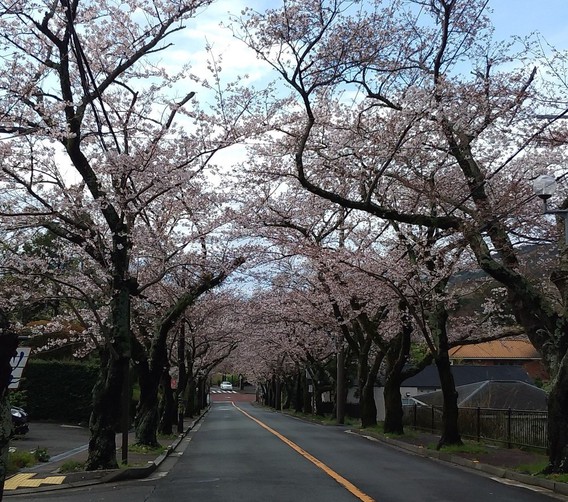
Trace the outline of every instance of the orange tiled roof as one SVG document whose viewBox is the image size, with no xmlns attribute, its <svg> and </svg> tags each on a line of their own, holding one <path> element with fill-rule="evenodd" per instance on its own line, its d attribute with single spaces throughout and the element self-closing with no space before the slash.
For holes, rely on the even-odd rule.
<svg viewBox="0 0 568 502">
<path fill-rule="evenodd" d="M 450 349 L 449 353 L 451 359 L 518 359 L 527 360 L 536 359 L 540 360 L 541 356 L 538 352 L 528 340 L 497 340 L 495 341 L 485 342 L 477 344 L 458 346 Z"/>
</svg>

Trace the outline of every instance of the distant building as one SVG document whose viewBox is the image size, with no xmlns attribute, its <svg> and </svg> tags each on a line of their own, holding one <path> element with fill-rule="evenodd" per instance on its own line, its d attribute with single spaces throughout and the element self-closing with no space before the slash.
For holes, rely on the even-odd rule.
<svg viewBox="0 0 568 502">
<path fill-rule="evenodd" d="M 512 365 L 497 365 L 493 366 L 489 365 L 478 366 L 470 365 L 452 365 L 452 372 L 456 387 L 471 384 L 488 381 L 515 381 L 533 385 L 533 380 L 524 369 L 522 366 Z M 416 375 L 405 380 L 401 386 L 401 393 L 402 397 L 413 397 L 440 390 L 441 386 L 436 365 L 430 365 Z"/>
<path fill-rule="evenodd" d="M 522 366 L 524 369 L 533 379 L 544 380 L 548 380 L 548 375 L 543 365 L 541 356 L 527 338 L 515 338 L 513 339 L 505 339 L 475 344 L 457 346 L 449 350 L 450 358 L 454 364 L 467 365 L 489 366 L 504 365 L 511 365 Z"/>
<path fill-rule="evenodd" d="M 458 407 L 463 408 L 481 408 L 543 411 L 547 411 L 547 394 L 543 390 L 528 383 L 520 381 L 508 381 L 492 380 L 457 386 L 458 398 Z M 415 399 L 419 402 L 426 405 L 443 406 L 443 397 L 440 390 L 432 393 L 422 394 Z"/>
<path fill-rule="evenodd" d="M 456 387 L 495 381 L 500 382 L 511 382 L 523 384 L 520 388 L 529 388 L 524 385 L 533 387 L 539 391 L 534 385 L 533 380 L 521 365 L 500 365 L 452 365 L 452 371 Z M 401 396 L 404 404 L 412 404 L 414 398 L 421 401 L 421 396 L 442 390 L 436 365 L 430 365 L 416 375 L 404 381 L 400 388 Z M 377 421 L 383 421 L 385 416 L 383 386 L 375 386 L 374 394 L 377 411 Z M 348 394 L 348 403 L 357 403 L 356 388 L 350 388 Z M 485 392 L 492 386 L 488 386 Z"/>
</svg>

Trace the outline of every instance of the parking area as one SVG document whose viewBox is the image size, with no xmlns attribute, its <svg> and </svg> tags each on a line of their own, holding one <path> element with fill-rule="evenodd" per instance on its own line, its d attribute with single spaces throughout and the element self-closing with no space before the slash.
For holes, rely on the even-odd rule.
<svg viewBox="0 0 568 502">
<path fill-rule="evenodd" d="M 38 448 L 42 449 L 46 449 L 50 457 L 50 461 L 46 463 L 40 463 L 28 470 L 38 472 L 51 471 L 53 467 L 52 463 L 67 455 L 70 456 L 82 450 L 86 451 L 89 438 L 89 432 L 88 428 L 74 425 L 40 422 L 37 423 L 31 422 L 29 431 L 26 435 L 13 438 L 10 443 L 10 447 L 18 450 L 27 451 L 31 451 Z"/>
</svg>

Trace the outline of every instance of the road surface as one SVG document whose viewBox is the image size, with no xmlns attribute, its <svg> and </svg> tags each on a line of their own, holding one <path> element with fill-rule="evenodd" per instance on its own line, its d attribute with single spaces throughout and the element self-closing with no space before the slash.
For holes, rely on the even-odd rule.
<svg viewBox="0 0 568 502">
<path fill-rule="evenodd" d="M 415 456 L 348 432 L 345 428 L 312 424 L 241 401 L 219 401 L 212 397 L 212 409 L 183 442 L 179 451 L 175 452 L 149 479 L 41 494 L 41 500 L 64 502 L 118 502 L 133 501 L 156 502 L 189 501 L 218 502 L 244 501 L 249 502 L 283 501 L 336 502 L 372 501 L 383 502 L 487 502 L 543 502 L 553 500 L 546 491 L 512 485 L 434 460 Z M 17 501 L 38 501 L 38 495 L 15 495 L 8 498 Z"/>
</svg>

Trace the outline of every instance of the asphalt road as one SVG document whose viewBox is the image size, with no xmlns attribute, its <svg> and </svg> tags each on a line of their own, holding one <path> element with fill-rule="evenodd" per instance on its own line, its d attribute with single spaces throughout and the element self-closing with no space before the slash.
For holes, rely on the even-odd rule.
<svg viewBox="0 0 568 502">
<path fill-rule="evenodd" d="M 87 449 L 89 438 L 89 432 L 88 428 L 71 425 L 64 425 L 53 423 L 41 423 L 31 422 L 29 432 L 25 435 L 16 438 L 10 441 L 10 446 L 23 451 L 31 451 L 37 448 L 46 449 L 52 461 L 70 456 L 75 451 Z M 35 471 L 49 471 L 50 467 L 49 463 L 43 463 L 36 466 Z"/>
<path fill-rule="evenodd" d="M 326 427 L 308 423 L 243 402 L 217 402 L 213 401 L 212 409 L 182 444 L 181 450 L 173 454 L 152 477 L 146 480 L 62 491 L 31 496 L 9 496 L 14 500 L 76 502 L 162 502 L 183 501 L 232 502 L 278 501 L 341 502 L 347 501 L 408 502 L 450 501 L 467 502 L 493 501 L 506 502 L 543 502 L 552 500 L 547 494 L 522 487 L 506 485 L 501 482 L 443 463 L 409 454 L 349 433 L 343 427 Z"/>
</svg>

